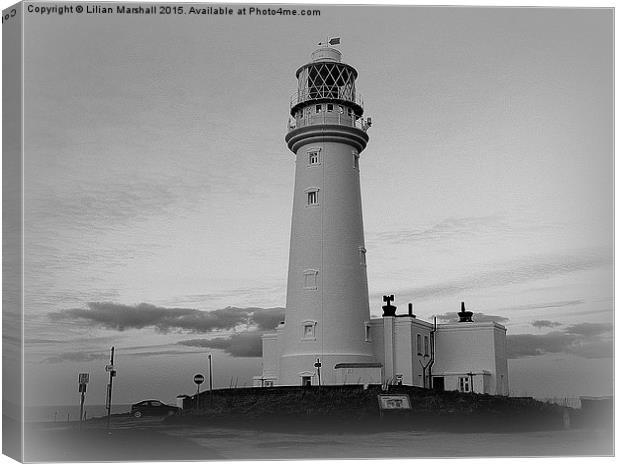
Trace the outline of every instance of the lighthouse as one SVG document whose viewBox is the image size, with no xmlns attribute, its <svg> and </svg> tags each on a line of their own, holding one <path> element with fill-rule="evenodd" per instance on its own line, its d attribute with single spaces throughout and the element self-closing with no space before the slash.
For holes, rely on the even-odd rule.
<svg viewBox="0 0 620 464">
<path fill-rule="evenodd" d="M 285 323 L 282 328 L 278 380 L 279 385 L 317 385 L 322 371 L 324 384 L 337 383 L 335 368 L 339 365 L 372 363 L 375 359 L 365 328 L 370 318 L 360 186 L 360 156 L 369 141 L 367 131 L 371 121 L 363 117 L 364 110 L 361 96 L 356 88 L 357 70 L 341 61 L 341 52 L 327 44 L 312 53 L 310 62 L 296 70 L 297 89 L 291 99 L 289 125 L 285 140 L 295 159 L 295 176 L 285 318 Z"/>
<path fill-rule="evenodd" d="M 475 322 L 475 312 L 466 310 L 461 302 L 460 321 L 440 324 L 427 322 L 416 316 L 410 302 L 408 312 L 398 314 L 395 294 L 384 295 L 383 317 L 370 318 L 360 184 L 360 156 L 369 141 L 370 118 L 365 118 L 362 99 L 356 88 L 357 70 L 342 61 L 341 53 L 331 46 L 340 39 L 333 39 L 312 53 L 310 62 L 296 70 L 297 89 L 291 99 L 288 129 L 285 140 L 295 159 L 295 176 L 285 318 L 275 330 L 262 335 L 262 374 L 253 378 L 256 387 L 380 384 L 401 384 L 433 389 L 508 395 L 508 378 L 506 328 L 495 322 Z"/>
</svg>

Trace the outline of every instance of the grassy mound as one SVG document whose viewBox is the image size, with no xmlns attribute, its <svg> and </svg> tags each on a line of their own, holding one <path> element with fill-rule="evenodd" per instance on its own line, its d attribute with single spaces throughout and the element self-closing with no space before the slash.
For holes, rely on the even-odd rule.
<svg viewBox="0 0 620 464">
<path fill-rule="evenodd" d="M 486 431 L 524 431 L 562 428 L 563 407 L 557 405 L 540 402 L 530 398 L 516 398 L 450 391 L 440 392 L 409 386 L 390 386 L 388 394 L 403 393 L 410 395 L 412 410 L 387 411 L 380 415 L 377 395 L 382 393 L 380 386 L 371 386 L 365 390 L 361 385 L 343 386 L 253 388 L 218 390 L 201 394 L 199 407 L 186 410 L 183 415 L 169 418 L 170 423 L 204 424 L 287 431 L 301 431 L 310 430 L 332 432 L 342 431 L 419 430 L 438 430 L 459 432 Z"/>
</svg>

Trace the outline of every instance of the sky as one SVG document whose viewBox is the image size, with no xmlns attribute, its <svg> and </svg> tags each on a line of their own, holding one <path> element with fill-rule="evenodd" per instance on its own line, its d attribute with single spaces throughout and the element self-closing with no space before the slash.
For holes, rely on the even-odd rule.
<svg viewBox="0 0 620 464">
<path fill-rule="evenodd" d="M 510 394 L 546 398 L 612 394 L 613 266 L 613 17 L 610 9 L 445 8 L 321 5 L 319 17 L 237 16 L 25 15 L 24 245 L 25 249 L 25 401 L 33 406 L 76 403 L 78 372 L 91 372 L 87 402 L 103 404 L 110 346 L 115 346 L 114 402 L 127 404 L 151 397 L 173 402 L 177 394 L 194 393 L 193 374 L 207 372 L 207 354 L 212 353 L 215 387 L 246 386 L 261 372 L 259 335 L 273 328 L 284 315 L 295 159 L 284 143 L 290 98 L 296 87 L 295 73 L 324 37 L 341 36 L 343 60 L 359 70 L 357 85 L 373 123 L 369 144 L 360 161 L 371 315 L 380 317 L 381 295 L 393 293 L 400 313 L 412 302 L 419 318 L 449 321 L 464 300 L 476 320 L 496 320 L 508 328 Z"/>
</svg>

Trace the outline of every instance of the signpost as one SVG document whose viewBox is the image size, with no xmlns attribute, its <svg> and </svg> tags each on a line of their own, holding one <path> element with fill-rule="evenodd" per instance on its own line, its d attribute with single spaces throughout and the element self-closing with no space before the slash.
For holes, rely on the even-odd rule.
<svg viewBox="0 0 620 464">
<path fill-rule="evenodd" d="M 200 396 L 200 385 L 204 382 L 205 378 L 204 375 L 200 374 L 195 374 L 194 378 L 194 382 L 197 386 L 196 403 L 196 408 L 199 409 Z"/>
<path fill-rule="evenodd" d="M 107 410 L 107 426 L 108 430 L 110 429 L 111 411 L 112 389 L 113 377 L 117 376 L 116 375 L 116 371 L 114 367 L 114 347 L 112 347 L 111 352 L 110 363 L 105 366 L 105 371 L 109 373 L 109 382 L 107 386 L 106 406 Z"/>
<path fill-rule="evenodd" d="M 81 426 L 83 419 L 83 411 L 85 395 L 87 387 L 89 380 L 89 373 L 79 373 L 78 377 L 79 393 L 81 394 L 80 405 L 80 419 L 79 423 L 81 428 Z"/>
</svg>

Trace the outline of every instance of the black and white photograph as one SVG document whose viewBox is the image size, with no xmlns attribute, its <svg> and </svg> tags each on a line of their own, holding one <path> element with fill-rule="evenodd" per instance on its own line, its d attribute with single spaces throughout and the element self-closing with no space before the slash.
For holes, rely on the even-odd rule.
<svg viewBox="0 0 620 464">
<path fill-rule="evenodd" d="M 21 462 L 197 461 L 553 457 L 614 456 L 614 7 L 554 7 L 138 2 L 78 2 L 3 2 L 2 36 L 3 122 L 2 180 L 3 240 L 3 454 Z"/>
</svg>

